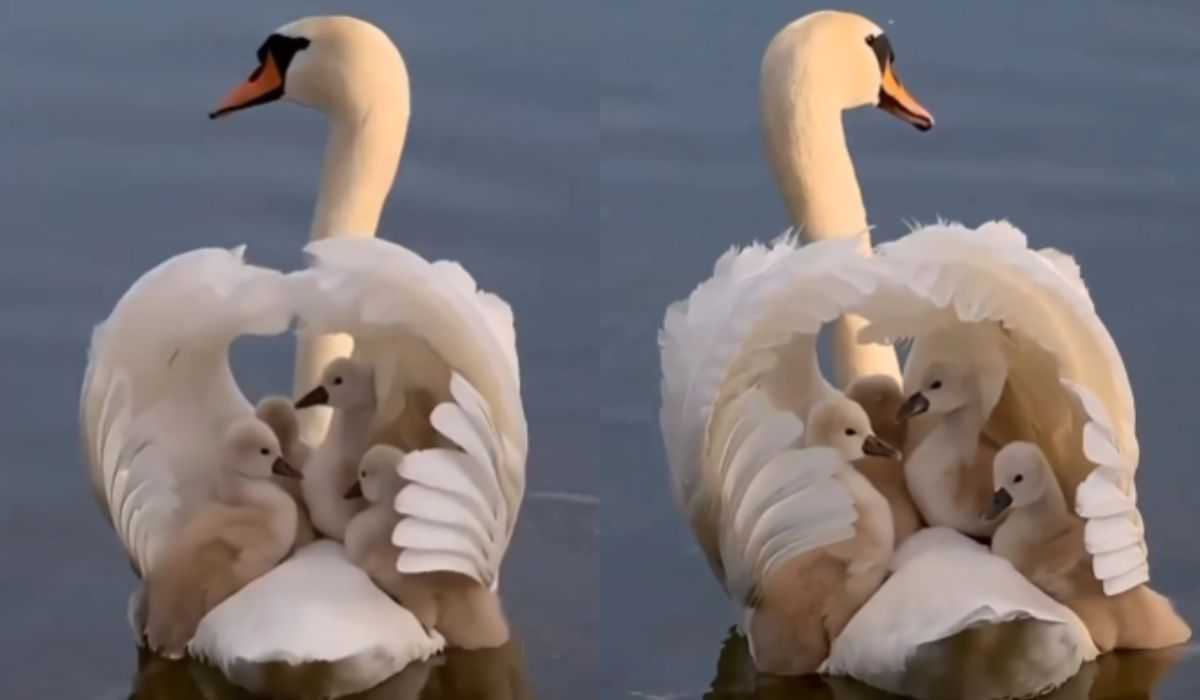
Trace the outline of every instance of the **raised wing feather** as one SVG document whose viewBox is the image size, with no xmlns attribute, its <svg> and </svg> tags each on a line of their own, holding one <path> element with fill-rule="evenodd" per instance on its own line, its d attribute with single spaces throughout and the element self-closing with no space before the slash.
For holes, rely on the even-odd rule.
<svg viewBox="0 0 1200 700">
<path fill-rule="evenodd" d="M 508 450 L 483 397 L 463 376 L 456 373 L 451 378 L 451 392 L 455 402 L 441 404 L 434 411 L 433 426 L 459 449 L 436 448 L 407 453 L 398 467 L 401 477 L 407 482 L 396 497 L 395 506 L 402 519 L 393 532 L 392 542 L 402 550 L 396 565 L 400 572 L 410 574 L 444 571 L 459 572 L 488 587 L 497 586 L 500 566 L 515 527 L 519 501 L 510 500 L 501 480 L 501 462 Z"/>
<path fill-rule="evenodd" d="M 1029 249 L 1024 234 L 1006 222 L 988 222 L 974 231 L 957 224 L 936 224 L 919 229 L 899 240 L 879 247 L 878 252 L 894 279 L 863 313 L 872 321 L 864 336 L 873 340 L 917 336 L 906 370 L 949 353 L 948 359 L 970 352 L 1000 354 L 1008 377 L 984 432 L 999 443 L 1020 439 L 1036 442 L 1048 455 L 1065 490 L 1092 533 L 1120 531 L 1122 543 L 1137 533 L 1138 542 L 1130 546 L 1101 541 L 1097 533 L 1089 543 L 1097 572 L 1110 596 L 1147 580 L 1140 531 L 1133 480 L 1139 456 L 1132 391 L 1120 353 L 1094 307 L 1076 263 L 1061 251 Z M 1098 557 L 1104 552 L 1116 552 L 1116 557 Z"/>
<path fill-rule="evenodd" d="M 763 415 L 738 399 L 757 386 L 773 411 L 803 419 L 812 405 L 834 391 L 820 373 L 815 338 L 822 325 L 851 310 L 874 292 L 879 278 L 875 262 L 857 252 L 857 241 L 827 241 L 799 247 L 785 237 L 769 247 L 756 245 L 726 253 L 715 265 L 713 276 L 698 286 L 688 299 L 668 308 L 659 337 L 663 375 L 661 421 L 675 495 L 719 580 L 726 580 L 722 554 L 724 491 L 730 482 L 730 467 L 740 458 L 736 472 L 743 478 L 767 465 L 773 456 L 763 451 L 778 448 L 755 431 Z"/>
<path fill-rule="evenodd" d="M 472 395 L 469 400 L 481 407 L 473 413 L 489 427 L 486 442 L 493 449 L 491 460 L 508 512 L 515 516 L 524 491 L 527 428 L 521 397 L 511 312 L 497 296 L 477 290 L 474 281 L 459 264 L 442 261 L 432 263 L 400 245 L 373 239 L 326 239 L 309 245 L 310 269 L 289 275 L 306 332 L 347 333 L 355 337 L 355 355 L 374 366 L 379 407 L 373 442 L 388 436 L 391 422 L 417 420 L 434 430 L 429 413 L 436 404 L 450 402 L 463 406 L 452 379 L 457 374 Z M 411 397 L 422 392 L 433 400 L 427 405 L 410 405 Z M 411 409 L 421 411 L 419 416 L 404 415 Z"/>
<path fill-rule="evenodd" d="M 804 427 L 794 415 L 774 409 L 761 390 L 751 389 L 724 407 L 742 412 L 754 427 L 727 449 L 730 459 L 724 474 L 720 534 L 720 552 L 725 571 L 725 588 L 735 601 L 749 607 L 755 603 L 757 586 L 777 565 L 806 552 L 853 537 L 857 513 L 848 490 L 834 477 L 836 470 L 847 465 L 835 450 L 822 448 L 798 448 Z"/>
<path fill-rule="evenodd" d="M 145 572 L 154 562 L 192 501 L 203 497 L 214 462 L 214 446 L 227 422 L 252 410 L 234 380 L 227 358 L 229 343 L 242 334 L 270 335 L 285 331 L 292 312 L 281 273 L 244 263 L 242 249 L 198 249 L 170 258 L 141 276 L 122 297 L 108 318 L 94 330 L 81 395 L 81 428 L 93 489 L 139 572 Z"/>
</svg>

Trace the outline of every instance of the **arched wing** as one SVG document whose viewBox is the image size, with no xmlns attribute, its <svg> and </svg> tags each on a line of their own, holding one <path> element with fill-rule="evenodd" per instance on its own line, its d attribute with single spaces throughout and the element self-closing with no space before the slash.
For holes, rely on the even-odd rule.
<svg viewBox="0 0 1200 700">
<path fill-rule="evenodd" d="M 229 419 L 252 410 L 235 381 L 227 359 L 229 344 L 241 334 L 270 335 L 285 331 L 292 317 L 281 273 L 245 264 L 242 249 L 199 249 L 173 257 L 144 274 L 118 302 L 110 316 L 94 330 L 81 395 L 81 429 L 91 482 L 97 497 L 140 573 L 150 567 L 189 503 L 204 493 L 216 429 Z"/>
<path fill-rule="evenodd" d="M 803 425 L 793 414 L 775 409 L 761 390 L 750 389 L 719 409 L 737 414 L 738 429 L 729 431 L 721 451 L 725 456 L 721 500 L 720 551 L 725 570 L 725 588 L 738 604 L 754 607 L 758 586 L 777 566 L 801 554 L 852 538 L 857 514 L 850 492 L 833 475 L 846 464 L 840 454 L 829 448 L 800 448 Z"/>
<path fill-rule="evenodd" d="M 519 502 L 506 499 L 499 477 L 499 465 L 504 449 L 487 406 L 479 392 L 460 375 L 455 374 L 450 382 L 453 401 L 438 405 L 433 414 L 433 424 L 442 435 L 459 449 L 429 449 L 406 454 L 397 468 L 406 483 L 396 497 L 395 508 L 402 518 L 394 530 L 392 542 L 402 550 L 397 562 L 399 572 L 409 574 L 450 571 L 467 576 L 489 588 L 497 585 L 500 566 L 513 532 Z"/>
<path fill-rule="evenodd" d="M 524 491 L 528 433 L 521 399 L 511 310 L 497 296 L 477 290 L 474 280 L 457 263 L 431 262 L 400 246 L 380 239 L 329 239 L 309 244 L 310 269 L 290 275 L 299 303 L 299 314 L 307 330 L 323 333 L 347 333 L 355 337 L 357 355 L 372 362 L 376 375 L 376 391 L 381 410 L 376 423 L 404 418 L 412 388 L 433 377 L 441 386 L 431 387 L 438 408 L 430 404 L 421 418 L 442 437 L 462 450 L 478 464 L 468 469 L 489 469 L 500 490 L 504 507 L 502 546 L 507 546 Z M 439 448 L 417 450 L 410 455 L 414 463 L 438 459 L 462 465 L 462 458 L 446 456 Z"/>
<path fill-rule="evenodd" d="M 822 325 L 853 309 L 874 291 L 878 281 L 875 261 L 858 254 L 856 241 L 827 241 L 799 247 L 786 237 L 769 246 L 754 245 L 740 251 L 731 250 L 718 260 L 712 277 L 699 285 L 689 298 L 668 308 L 659 338 L 663 376 L 661 422 L 675 494 L 717 576 L 724 581 L 720 527 L 725 523 L 722 497 L 733 455 L 728 450 L 741 444 L 745 434 L 756 427 L 739 397 L 756 386 L 774 410 L 805 418 L 808 407 L 834 390 L 820 373 L 815 338 Z M 754 459 L 756 470 L 768 464 L 772 455 Z"/>
<path fill-rule="evenodd" d="M 1006 222 L 988 222 L 974 231 L 955 223 L 926 226 L 877 249 L 891 279 L 863 312 L 871 322 L 863 337 L 875 340 L 916 337 L 905 371 L 941 357 L 961 357 L 965 350 L 1000 354 L 1008 376 L 984 432 L 999 443 L 1020 439 L 1034 441 L 1046 452 L 1077 512 L 1088 521 L 1088 545 L 1096 574 L 1111 596 L 1147 580 L 1145 546 L 1133 482 L 1139 456 L 1132 391 L 1121 355 L 1096 311 L 1074 260 L 1057 250 L 1031 250 L 1023 233 Z"/>
</svg>

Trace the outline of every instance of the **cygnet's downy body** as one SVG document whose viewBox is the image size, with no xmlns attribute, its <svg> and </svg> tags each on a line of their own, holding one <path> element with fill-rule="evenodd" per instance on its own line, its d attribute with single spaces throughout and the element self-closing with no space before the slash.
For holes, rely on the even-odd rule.
<svg viewBox="0 0 1200 700">
<path fill-rule="evenodd" d="M 212 500 L 198 507 L 180 530 L 168 552 L 146 578 L 146 638 L 151 649 L 168 656 L 180 656 L 206 613 L 238 590 L 276 566 L 293 549 L 297 528 L 297 509 L 292 498 L 272 482 L 272 475 L 294 478 L 301 476 L 284 459 L 275 433 L 258 419 L 248 418 L 234 423 L 222 441 L 222 458 Z"/>
<path fill-rule="evenodd" d="M 294 468 L 302 469 L 311 456 L 312 448 L 301 439 L 296 411 L 290 398 L 283 396 L 268 396 L 260 400 L 256 406 L 255 413 L 257 417 L 272 429 L 279 441 L 285 461 Z M 316 536 L 302 493 L 302 481 L 291 477 L 273 476 L 272 480 L 292 497 L 298 507 L 298 524 L 295 547 L 299 548 L 314 540 Z"/>
<path fill-rule="evenodd" d="M 1002 370 L 977 368 L 972 369 L 963 364 L 943 362 L 932 364 L 916 375 L 904 377 L 908 394 L 898 413 L 901 420 L 923 415 L 938 419 L 936 424 L 918 444 L 911 448 L 904 465 L 904 474 L 908 489 L 925 522 L 932 526 L 946 526 L 975 537 L 990 537 L 997 525 L 982 516 L 991 498 L 991 469 L 995 451 L 982 437 L 982 430 L 992 409 L 982 387 L 1004 381 Z"/>
<path fill-rule="evenodd" d="M 348 498 L 364 497 L 369 505 L 352 519 L 345 531 L 345 543 L 349 558 L 369 575 L 376 584 L 412 613 L 427 628 L 436 629 L 451 647 L 470 649 L 496 647 L 508 640 L 510 632 L 499 598 L 495 592 L 460 574 L 448 571 L 417 574 L 400 574 L 396 567 L 401 550 L 392 544 L 393 534 L 400 519 L 394 507 L 396 496 L 405 483 L 398 473 L 405 452 L 389 445 L 374 445 L 364 455 L 358 474 L 359 480 L 343 497 Z"/>
<path fill-rule="evenodd" d="M 359 463 L 368 446 L 369 433 L 376 408 L 373 372 L 368 364 L 349 358 L 339 358 L 330 363 L 323 372 L 320 384 L 295 402 L 295 407 L 300 410 L 315 406 L 330 406 L 334 411 L 326 438 L 312 453 L 304 467 L 305 478 L 302 483 L 303 497 L 314 527 L 320 534 L 342 542 L 349 521 L 366 506 L 361 498 L 345 499 L 344 495 L 357 481 Z"/>
<path fill-rule="evenodd" d="M 898 448 L 906 444 L 908 423 L 899 416 L 905 398 L 897 381 L 889 375 L 868 375 L 854 380 L 845 389 L 846 396 L 860 405 L 868 415 L 874 434 L 889 444 Z M 896 547 L 925 524 L 908 490 L 902 462 L 899 458 L 866 455 L 855 463 L 857 469 L 888 502 L 892 512 Z"/>
<path fill-rule="evenodd" d="M 750 634 L 756 667 L 767 672 L 789 675 L 813 673 L 828 655 L 830 645 L 854 614 L 883 583 L 894 548 L 893 519 L 887 500 L 851 465 L 867 456 L 899 460 L 900 452 L 873 434 L 869 418 L 860 405 L 841 396 L 819 402 L 811 411 L 804 432 L 804 447 L 832 447 L 844 460 L 833 476 L 848 490 L 857 512 L 853 538 L 801 554 L 777 567 L 762 579 L 750 621 Z"/>
<path fill-rule="evenodd" d="M 994 497 L 987 516 L 997 520 L 1004 516 L 992 539 L 992 552 L 1005 559 L 1046 593 L 1074 610 L 1087 627 L 1097 647 L 1102 653 L 1117 649 L 1156 649 L 1184 643 L 1191 638 L 1191 630 L 1175 611 L 1170 601 L 1143 584 L 1116 596 L 1105 596 L 1101 582 L 1094 575 L 1091 557 L 1084 548 L 1085 523 L 1069 511 L 1063 492 L 1043 452 L 1035 444 L 1021 441 L 1008 444 L 997 453 L 994 468 Z"/>
</svg>

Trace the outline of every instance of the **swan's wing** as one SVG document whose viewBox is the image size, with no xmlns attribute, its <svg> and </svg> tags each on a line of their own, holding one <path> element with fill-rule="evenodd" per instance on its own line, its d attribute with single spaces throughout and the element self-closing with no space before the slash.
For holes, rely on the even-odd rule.
<svg viewBox="0 0 1200 700">
<path fill-rule="evenodd" d="M 752 386 L 760 387 L 774 408 L 804 417 L 808 407 L 833 390 L 820 373 L 815 338 L 822 325 L 851 310 L 874 291 L 878 279 L 874 260 L 858 254 L 856 241 L 829 241 L 799 247 L 785 238 L 768 247 L 758 245 L 728 252 L 719 259 L 712 275 L 686 299 L 668 308 L 659 338 L 663 374 L 661 424 L 675 494 L 717 576 L 724 580 L 720 551 L 721 495 L 732 458 L 727 448 L 741 444 L 740 434 L 755 428 L 738 409 L 722 410 Z M 770 459 L 759 459 L 754 467 L 762 468 Z"/>
<path fill-rule="evenodd" d="M 497 296 L 477 290 L 474 280 L 457 263 L 429 262 L 414 252 L 388 241 L 373 239 L 328 239 L 309 244 L 310 268 L 289 276 L 298 302 L 298 312 L 307 331 L 322 333 L 347 333 L 355 337 L 355 355 L 373 364 L 379 408 L 374 436 L 387 435 L 388 424 L 416 420 L 437 431 L 429 413 L 437 403 L 463 403 L 453 391 L 452 376 L 458 375 L 471 390 L 479 407 L 472 415 L 486 415 L 490 423 L 489 443 L 497 446 L 494 467 L 509 513 L 514 520 L 524 491 L 527 428 L 521 397 L 511 310 Z M 415 389 L 425 390 L 432 401 L 421 409 L 421 416 L 405 415 Z"/>
<path fill-rule="evenodd" d="M 201 622 L 188 648 L 191 654 L 216 666 L 237 684 L 267 695 L 274 685 L 295 685 L 288 680 L 301 679 L 307 691 L 322 690 L 322 697 L 337 697 L 371 688 L 415 661 L 426 659 L 440 651 L 445 643 L 436 632 L 426 633 L 414 616 L 383 593 L 365 573 L 348 560 L 340 544 L 324 539 L 311 544 L 210 611 Z"/>
<path fill-rule="evenodd" d="M 406 574 L 451 571 L 467 576 L 489 588 L 497 585 L 500 566 L 515 526 L 517 502 L 507 500 L 500 479 L 499 465 L 505 449 L 488 408 L 478 391 L 460 375 L 454 374 L 451 381 L 451 391 L 454 401 L 441 404 L 433 412 L 432 421 L 439 433 L 460 449 L 435 448 L 408 453 L 396 468 L 406 483 L 395 498 L 395 508 L 402 518 L 394 530 L 392 540 L 401 551 L 397 563 L 397 570 Z"/>
<path fill-rule="evenodd" d="M 720 552 L 725 571 L 725 587 L 735 602 L 749 608 L 756 604 L 758 586 L 779 565 L 809 551 L 852 538 L 857 514 L 850 492 L 833 475 L 846 464 L 835 450 L 823 448 L 797 448 L 804 428 L 794 414 L 774 409 L 762 391 L 752 388 L 721 408 L 736 410 L 742 417 L 743 430 L 731 431 L 725 451 L 729 461 L 723 472 L 720 542 Z"/>
<path fill-rule="evenodd" d="M 957 224 L 931 224 L 877 250 L 892 277 L 865 313 L 871 322 L 864 335 L 875 340 L 916 335 L 905 373 L 939 359 L 960 359 L 966 355 L 1004 366 L 1007 376 L 1004 387 L 994 387 L 996 406 L 984 431 L 1000 444 L 1018 439 L 1034 441 L 1046 452 L 1077 512 L 1088 521 L 1088 549 L 1094 556 L 1094 571 L 1111 596 L 1147 580 L 1146 552 L 1132 479 L 1139 457 L 1132 390 L 1119 351 L 1096 311 L 1075 261 L 1059 251 L 1030 249 L 1023 234 L 1006 222 L 990 222 L 973 231 Z"/>
<path fill-rule="evenodd" d="M 1018 620 L 1041 621 L 1025 627 L 1018 648 L 1033 660 L 1011 675 L 1014 697 L 1029 697 L 1061 684 L 1075 674 L 1083 663 L 1099 655 L 1082 621 L 1068 608 L 1051 599 L 1004 560 L 959 533 L 946 528 L 926 528 L 907 539 L 894 556 L 891 576 L 854 616 L 831 646 L 830 655 L 819 671 L 835 675 L 849 675 L 895 693 L 908 692 L 917 677 L 941 678 L 945 674 L 921 666 L 938 663 L 938 655 L 925 653 L 934 644 L 974 627 Z M 975 654 L 1012 654 L 1011 650 L 982 647 Z M 957 650 L 970 656 L 970 648 Z"/>
<path fill-rule="evenodd" d="M 203 493 L 217 431 L 227 420 L 252 410 L 233 378 L 227 358 L 229 344 L 238 336 L 276 334 L 285 331 L 292 316 L 281 274 L 243 262 L 243 249 L 198 249 L 173 257 L 144 274 L 120 299 L 109 317 L 94 330 L 81 395 L 81 428 L 91 481 L 97 497 L 139 571 L 145 571 L 191 499 Z"/>
</svg>

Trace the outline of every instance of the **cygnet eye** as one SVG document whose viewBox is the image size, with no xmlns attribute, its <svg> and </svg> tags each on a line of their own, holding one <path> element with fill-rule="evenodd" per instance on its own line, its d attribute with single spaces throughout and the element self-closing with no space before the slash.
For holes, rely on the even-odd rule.
<svg viewBox="0 0 1200 700">
<path fill-rule="evenodd" d="M 846 428 L 844 432 L 846 436 L 854 436 L 858 434 L 858 431 L 853 428 Z"/>
<path fill-rule="evenodd" d="M 936 390 L 941 388 L 942 384 L 941 380 L 935 380 L 929 385 L 930 390 Z"/>
<path fill-rule="evenodd" d="M 341 385 L 343 382 L 343 378 L 339 376 L 333 379 L 333 384 L 336 385 Z"/>
<path fill-rule="evenodd" d="M 1013 479 L 1013 483 L 1021 483 L 1023 480 L 1023 475 L 1021 474 L 1017 474 Z"/>
<path fill-rule="evenodd" d="M 261 455 L 265 456 L 269 456 L 270 455 L 270 451 L 268 448 L 264 447 L 259 450 Z"/>
</svg>

